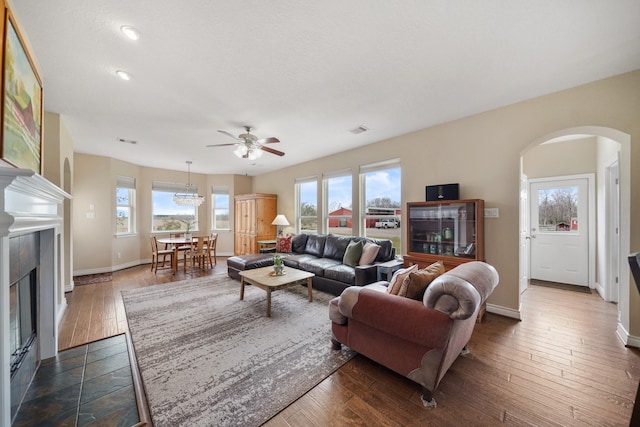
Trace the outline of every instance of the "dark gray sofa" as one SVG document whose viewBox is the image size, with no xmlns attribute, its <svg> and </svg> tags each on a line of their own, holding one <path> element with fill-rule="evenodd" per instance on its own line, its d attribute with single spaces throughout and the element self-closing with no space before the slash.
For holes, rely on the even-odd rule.
<svg viewBox="0 0 640 427">
<path fill-rule="evenodd" d="M 311 272 L 315 274 L 312 280 L 313 288 L 339 296 L 343 290 L 350 286 L 362 286 L 375 282 L 377 278 L 377 264 L 395 259 L 395 250 L 390 240 L 359 237 L 341 236 L 331 234 L 325 235 L 313 235 L 299 234 L 292 237 L 292 252 L 284 255 L 285 267 L 295 268 Z M 346 248 L 351 240 L 362 241 L 370 241 L 381 246 L 373 264 L 353 267 L 343 264 L 342 262 Z M 228 275 L 240 281 L 240 271 L 258 268 L 273 265 L 273 253 L 262 253 L 230 257 L 227 261 Z"/>
</svg>

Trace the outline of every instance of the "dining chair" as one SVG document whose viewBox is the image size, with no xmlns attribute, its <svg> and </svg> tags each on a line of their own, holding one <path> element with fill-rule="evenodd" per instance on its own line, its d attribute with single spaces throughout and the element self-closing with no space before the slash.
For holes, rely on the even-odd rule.
<svg viewBox="0 0 640 427">
<path fill-rule="evenodd" d="M 201 268 L 204 268 L 208 262 L 210 267 L 212 267 L 211 263 L 211 259 L 208 251 L 208 247 L 207 243 L 208 237 L 198 236 L 191 246 L 191 248 L 186 254 L 190 264 L 192 270 L 196 264 Z"/>
<path fill-rule="evenodd" d="M 151 270 L 157 273 L 158 267 L 160 261 L 159 259 L 162 255 L 162 268 L 172 268 L 173 264 L 173 258 L 174 254 L 173 250 L 169 249 L 159 250 L 156 236 L 150 236 L 150 240 L 152 252 L 152 257 Z M 170 259 L 169 262 L 169 267 L 165 267 L 166 258 L 168 255 Z"/>
<path fill-rule="evenodd" d="M 210 264 L 214 264 L 217 265 L 216 252 L 216 247 L 218 235 L 218 233 L 211 233 L 211 234 L 208 239 L 207 246 L 207 250 Z M 213 259 L 212 261 L 211 253 L 213 253 Z"/>
</svg>

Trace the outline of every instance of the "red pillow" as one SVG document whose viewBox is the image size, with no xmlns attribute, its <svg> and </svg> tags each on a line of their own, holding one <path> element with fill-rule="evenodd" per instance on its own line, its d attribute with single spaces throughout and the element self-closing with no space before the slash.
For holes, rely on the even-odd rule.
<svg viewBox="0 0 640 427">
<path fill-rule="evenodd" d="M 276 252 L 281 253 L 291 253 L 292 249 L 292 236 L 288 236 L 284 237 L 277 237 L 276 242 Z"/>
</svg>

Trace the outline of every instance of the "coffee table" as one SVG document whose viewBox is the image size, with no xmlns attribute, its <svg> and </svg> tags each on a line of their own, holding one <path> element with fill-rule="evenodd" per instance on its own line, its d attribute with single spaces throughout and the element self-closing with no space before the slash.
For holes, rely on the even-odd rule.
<svg viewBox="0 0 640 427">
<path fill-rule="evenodd" d="M 312 278 L 315 274 L 308 272 L 292 268 L 285 268 L 284 274 L 279 276 L 273 275 L 273 266 L 242 271 L 239 273 L 241 277 L 240 300 L 244 300 L 244 291 L 246 282 L 266 291 L 267 295 L 267 306 L 266 313 L 267 317 L 271 317 L 271 293 L 276 290 L 292 285 L 301 283 L 306 281 L 308 290 L 309 301 L 312 302 Z"/>
</svg>

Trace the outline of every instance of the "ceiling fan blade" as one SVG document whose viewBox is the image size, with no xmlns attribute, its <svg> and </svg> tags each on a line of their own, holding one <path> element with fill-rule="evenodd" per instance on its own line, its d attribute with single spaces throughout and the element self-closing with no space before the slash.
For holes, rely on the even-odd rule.
<svg viewBox="0 0 640 427">
<path fill-rule="evenodd" d="M 269 137 L 271 138 L 265 138 L 259 139 L 256 141 L 260 144 L 275 143 L 276 143 L 280 142 L 278 138 L 274 137 Z"/>
<path fill-rule="evenodd" d="M 228 143 L 226 144 L 214 144 L 206 145 L 206 147 L 213 147 L 226 146 L 230 146 L 237 145 L 237 143 Z"/>
<path fill-rule="evenodd" d="M 235 140 L 238 140 L 238 138 L 234 135 L 226 131 L 222 130 L 219 130 L 217 131 L 232 138 Z"/>
<path fill-rule="evenodd" d="M 268 147 L 263 146 L 260 148 L 264 151 L 280 156 L 284 156 L 285 153 L 281 151 L 273 149 Z"/>
</svg>

